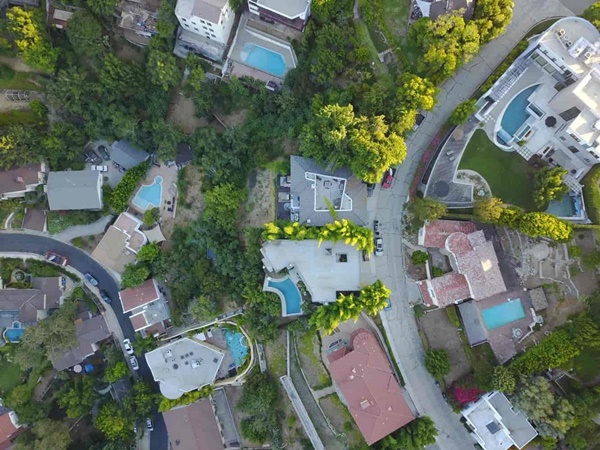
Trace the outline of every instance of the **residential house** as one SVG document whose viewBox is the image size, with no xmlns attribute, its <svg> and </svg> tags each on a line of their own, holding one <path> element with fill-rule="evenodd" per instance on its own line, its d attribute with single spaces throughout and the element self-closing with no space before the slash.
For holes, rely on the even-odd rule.
<svg viewBox="0 0 600 450">
<path fill-rule="evenodd" d="M 65 370 L 83 362 L 87 358 L 93 355 L 100 348 L 100 344 L 110 338 L 112 335 L 102 315 L 91 316 L 90 312 L 86 312 L 79 315 L 75 322 L 76 328 L 77 344 L 65 353 L 55 355 L 51 358 L 54 368 L 58 371 Z"/>
<path fill-rule="evenodd" d="M 429 17 L 434 21 L 442 15 L 448 14 L 454 12 L 461 12 L 465 20 L 469 20 L 473 17 L 475 2 L 472 0 L 416 0 L 416 4 L 419 6 L 425 17 Z"/>
<path fill-rule="evenodd" d="M 186 143 L 179 143 L 177 146 L 177 154 L 174 163 L 178 169 L 181 169 L 188 165 L 192 163 L 194 155 L 193 151 L 190 145 Z"/>
<path fill-rule="evenodd" d="M 275 22 L 280 23 L 300 31 L 303 31 L 310 15 L 310 8 L 311 0 L 248 0 L 248 8 L 251 13 L 259 16 L 261 20 L 268 22 Z"/>
<path fill-rule="evenodd" d="M 196 390 L 213 383 L 215 379 L 224 356 L 223 351 L 206 343 L 187 337 L 185 337 L 171 342 L 145 354 L 146 360 L 155 380 L 159 385 L 162 395 L 170 399 L 175 399 L 190 391 Z"/>
<path fill-rule="evenodd" d="M 102 189 L 103 180 L 101 172 L 88 170 L 82 170 L 80 171 L 69 171 L 51 172 L 49 173 L 46 187 L 49 209 L 53 211 L 60 210 L 99 210 L 103 208 Z"/>
<path fill-rule="evenodd" d="M 129 317 L 135 331 L 142 331 L 147 335 L 158 335 L 165 331 L 166 327 L 166 323 L 170 317 L 169 309 L 163 297 L 160 292 L 155 279 L 150 279 L 143 282 L 140 286 L 128 288 L 120 291 L 119 296 L 122 305 L 123 313 L 131 313 Z"/>
<path fill-rule="evenodd" d="M 366 184 L 356 178 L 348 167 L 331 171 L 319 166 L 311 159 L 298 156 L 291 156 L 291 190 L 290 219 L 306 225 L 321 226 L 331 222 L 336 218 L 341 219 L 345 218 L 352 221 L 358 225 L 366 225 L 368 221 L 366 205 L 367 193 Z M 336 217 L 332 217 L 331 208 L 335 211 Z"/>
<path fill-rule="evenodd" d="M 13 442 L 17 437 L 25 431 L 25 429 L 18 421 L 18 417 L 15 412 L 0 405 L 0 450 L 8 450 L 12 448 Z"/>
<path fill-rule="evenodd" d="M 495 391 L 483 395 L 478 401 L 470 405 L 461 412 L 462 416 L 466 419 L 466 423 L 472 431 L 471 435 L 483 450 L 506 450 L 514 446 L 518 449 L 522 449 L 538 435 L 536 431 L 522 412 L 515 412 L 512 405 L 503 393 Z"/>
<path fill-rule="evenodd" d="M 481 300 L 507 291 L 499 266 L 496 253 L 492 242 L 486 240 L 483 231 L 477 231 L 473 223 L 456 221 L 438 220 L 426 224 L 419 232 L 418 240 L 419 244 L 427 248 L 436 248 L 448 256 L 453 270 L 439 277 L 431 278 L 417 283 L 426 306 L 436 306 L 442 308 L 468 299 Z"/>
<path fill-rule="evenodd" d="M 44 184 L 46 168 L 45 163 L 33 163 L 19 167 L 15 167 L 0 170 L 0 200 L 14 198 L 24 197 L 26 193 L 35 191 L 38 186 Z"/>
<path fill-rule="evenodd" d="M 395 431 L 411 422 L 415 417 L 405 399 L 404 392 L 397 380 L 386 356 L 376 338 L 371 332 L 364 329 L 358 329 L 352 334 L 350 347 L 343 347 L 327 356 L 330 363 L 329 370 L 334 381 L 342 393 L 350 413 L 368 445 L 372 445 Z"/>
<path fill-rule="evenodd" d="M 567 17 L 557 21 L 544 32 L 530 39 L 528 47 L 510 66 L 506 71 L 478 101 L 476 119 L 486 123 L 486 132 L 496 145 L 503 149 L 516 151 L 527 160 L 533 157 L 540 158 L 551 166 L 559 166 L 569 171 L 564 180 L 572 191 L 574 215 L 581 216 L 584 207 L 581 199 L 579 182 L 591 167 L 600 161 L 600 66 L 600 34 L 594 25 L 579 17 Z"/>
<path fill-rule="evenodd" d="M 175 10 L 175 14 L 181 26 L 186 30 L 222 44 L 227 44 L 235 19 L 235 14 L 232 9 L 227 0 L 178 0 Z"/>
<path fill-rule="evenodd" d="M 66 29 L 68 21 L 72 18 L 73 14 L 78 8 L 51 0 L 49 0 L 47 8 L 47 20 L 48 24 L 56 28 L 61 29 Z"/>
<path fill-rule="evenodd" d="M 131 43 L 137 46 L 143 47 L 148 45 L 151 37 L 157 34 L 156 25 L 160 6 L 160 2 L 153 0 L 122 0 L 118 7 L 120 17 L 117 23 L 122 30 L 123 37 Z"/>
<path fill-rule="evenodd" d="M 116 220 L 108 229 L 92 253 L 92 257 L 102 264 L 118 273 L 122 273 L 126 265 L 135 262 L 137 253 L 142 246 L 148 242 L 146 235 L 140 229 L 142 222 L 130 213 L 124 212 L 118 216 Z"/>
<path fill-rule="evenodd" d="M 146 151 L 136 148 L 126 141 L 114 141 L 110 147 L 110 154 L 111 160 L 123 168 L 127 170 L 132 168 L 148 160 L 150 156 Z"/>
<path fill-rule="evenodd" d="M 294 285 L 299 281 L 303 282 L 311 297 L 311 302 L 324 303 L 335 302 L 340 292 L 355 291 L 360 291 L 361 286 L 360 273 L 360 261 L 361 253 L 350 245 L 340 242 L 325 241 L 321 243 L 317 240 L 275 240 L 265 242 L 261 250 L 263 257 L 263 265 L 269 273 L 276 273 L 287 270 Z M 285 313 L 290 306 L 290 298 L 285 302 L 285 295 L 276 287 L 272 287 L 274 281 L 277 287 L 277 279 L 266 277 L 264 290 L 278 293 L 282 299 Z M 287 297 L 293 293 L 288 290 Z M 298 314 L 300 311 L 298 304 Z"/>
</svg>

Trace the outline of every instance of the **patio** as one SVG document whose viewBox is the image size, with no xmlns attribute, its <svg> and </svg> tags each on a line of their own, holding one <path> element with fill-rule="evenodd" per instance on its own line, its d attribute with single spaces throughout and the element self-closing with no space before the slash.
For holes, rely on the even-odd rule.
<svg viewBox="0 0 600 450">
<path fill-rule="evenodd" d="M 149 185 L 153 184 L 156 177 L 162 177 L 161 205 L 160 210 L 160 215 L 162 220 L 170 220 L 175 218 L 176 212 L 177 184 L 177 177 L 178 171 L 176 166 L 168 166 L 164 164 L 153 163 L 150 167 L 145 179 L 141 185 Z M 144 212 L 131 201 L 130 208 L 140 215 L 143 215 Z M 136 195 L 139 190 L 138 188 Z"/>
</svg>

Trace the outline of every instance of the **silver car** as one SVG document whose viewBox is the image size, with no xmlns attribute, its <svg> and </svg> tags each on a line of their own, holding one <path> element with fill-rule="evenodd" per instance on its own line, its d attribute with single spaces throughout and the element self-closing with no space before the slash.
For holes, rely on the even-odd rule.
<svg viewBox="0 0 600 450">
<path fill-rule="evenodd" d="M 375 255 L 378 256 L 382 256 L 383 254 L 383 239 L 380 237 L 379 237 L 375 239 Z"/>
</svg>

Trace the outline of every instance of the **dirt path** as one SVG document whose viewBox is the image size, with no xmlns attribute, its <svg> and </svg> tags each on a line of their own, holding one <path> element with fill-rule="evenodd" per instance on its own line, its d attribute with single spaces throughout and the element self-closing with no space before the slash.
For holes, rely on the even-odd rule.
<svg viewBox="0 0 600 450">
<path fill-rule="evenodd" d="M 37 72 L 28 66 L 18 57 L 14 57 L 0 56 L 0 63 L 7 65 L 16 71 L 21 72 Z"/>
<path fill-rule="evenodd" d="M 186 134 L 191 134 L 197 128 L 208 126 L 208 121 L 204 118 L 199 118 L 195 116 L 195 107 L 192 99 L 186 97 L 180 91 L 173 96 L 173 100 L 169 108 L 168 118 L 173 124 L 179 128 Z"/>
<path fill-rule="evenodd" d="M 262 227 L 264 223 L 271 221 L 275 219 L 275 186 L 274 182 L 275 176 L 271 170 L 258 169 L 255 174 L 255 178 L 251 173 L 250 180 L 250 192 L 246 203 L 245 214 L 242 223 L 242 227 Z"/>
</svg>

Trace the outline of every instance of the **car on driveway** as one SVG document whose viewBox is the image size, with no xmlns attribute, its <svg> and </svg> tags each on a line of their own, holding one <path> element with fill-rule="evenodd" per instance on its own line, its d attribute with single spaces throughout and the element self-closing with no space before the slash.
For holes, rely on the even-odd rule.
<svg viewBox="0 0 600 450">
<path fill-rule="evenodd" d="M 380 222 L 377 220 L 375 220 L 373 226 L 375 236 L 379 236 L 380 234 Z"/>
<path fill-rule="evenodd" d="M 375 239 L 375 255 L 378 256 L 382 256 L 383 254 L 383 239 L 380 237 L 379 237 Z"/>
<path fill-rule="evenodd" d="M 129 361 L 133 370 L 135 371 L 139 370 L 139 366 L 138 361 L 136 357 L 132 355 L 132 356 L 129 357 Z"/>
<path fill-rule="evenodd" d="M 89 273 L 85 273 L 84 276 L 85 280 L 91 285 L 95 287 L 98 286 L 98 281 Z"/>
<path fill-rule="evenodd" d="M 92 165 L 91 168 L 92 171 L 107 172 L 108 170 L 108 166 L 106 165 Z"/>
<path fill-rule="evenodd" d="M 112 302 L 111 298 L 108 295 L 105 291 L 100 291 L 100 294 L 103 301 L 108 304 L 111 304 Z"/>
<path fill-rule="evenodd" d="M 385 189 L 390 189 L 392 185 L 394 174 L 392 170 L 390 169 L 385 173 L 384 178 L 382 182 L 382 188 Z"/>
<path fill-rule="evenodd" d="M 149 432 L 150 430 L 150 432 L 154 430 L 153 424 L 151 419 L 150 418 L 146 418 L 146 427 Z"/>
<path fill-rule="evenodd" d="M 104 145 L 100 145 L 97 149 L 98 153 L 102 156 L 103 159 L 107 161 L 110 160 L 110 155 Z"/>
<path fill-rule="evenodd" d="M 51 251 L 46 252 L 46 260 L 52 263 L 65 267 L 68 265 L 68 258 Z"/>
<path fill-rule="evenodd" d="M 130 339 L 127 338 L 123 340 L 123 345 L 127 354 L 129 355 L 133 355 L 134 354 L 134 350 L 131 343 Z"/>
</svg>

